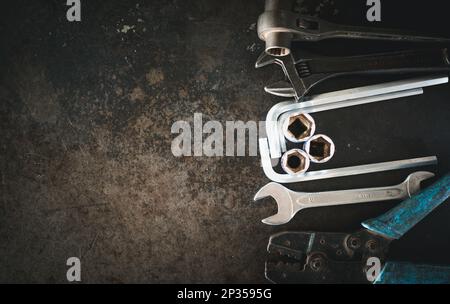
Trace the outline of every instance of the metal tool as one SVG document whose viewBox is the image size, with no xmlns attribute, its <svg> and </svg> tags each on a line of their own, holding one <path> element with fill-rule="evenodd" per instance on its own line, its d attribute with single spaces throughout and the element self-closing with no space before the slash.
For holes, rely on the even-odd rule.
<svg viewBox="0 0 450 304">
<path fill-rule="evenodd" d="M 369 283 L 369 280 L 378 283 L 450 283 L 450 267 L 422 265 L 418 265 L 402 262 L 386 261 L 390 242 L 400 238 L 450 196 L 450 173 L 437 182 L 418 194 L 408 199 L 379 217 L 362 223 L 363 229 L 353 233 L 299 232 L 285 232 L 274 235 L 270 238 L 268 246 L 269 257 L 266 263 L 265 275 L 268 280 L 277 283 Z M 370 267 L 378 263 L 378 269 Z"/>
<path fill-rule="evenodd" d="M 292 113 L 301 111 L 305 113 L 315 113 L 335 109 L 394 99 L 409 96 L 423 94 L 422 88 L 442 84 L 448 82 L 448 76 L 436 76 L 432 77 L 424 77 L 367 86 L 321 94 L 307 98 L 305 102 L 299 103 L 292 101 L 281 102 L 275 105 L 270 109 L 266 117 L 266 132 L 270 148 L 270 155 L 273 159 L 281 157 L 281 152 L 286 151 L 284 137 L 282 130 L 282 125 L 284 121 L 279 117 L 284 114 L 289 115 Z"/>
<path fill-rule="evenodd" d="M 334 155 L 335 151 L 335 147 L 334 143 L 331 138 L 325 135 L 321 134 L 316 134 L 307 141 L 304 145 L 304 150 L 309 156 L 311 162 L 318 163 L 324 163 L 329 161 Z"/>
<path fill-rule="evenodd" d="M 327 136 L 322 134 L 318 134 L 313 136 L 303 144 L 303 150 L 299 149 L 292 149 L 283 154 L 281 161 L 281 166 L 284 172 L 294 176 L 303 175 L 309 168 L 310 162 L 319 163 L 324 163 L 330 160 L 333 156 L 335 152 L 335 146 L 332 140 Z"/>
<path fill-rule="evenodd" d="M 296 213 L 303 209 L 320 207 L 372 202 L 402 199 L 409 197 L 419 191 L 421 182 L 430 178 L 435 177 L 433 173 L 422 171 L 410 174 L 403 183 L 393 186 L 361 189 L 321 192 L 316 193 L 296 192 L 290 190 L 279 184 L 272 182 L 261 188 L 254 197 L 255 201 L 268 197 L 274 198 L 278 207 L 278 213 L 261 221 L 269 225 L 279 225 L 287 223 L 294 217 Z"/>
<path fill-rule="evenodd" d="M 271 55 L 281 57 L 291 54 L 291 41 L 317 41 L 325 39 L 334 38 L 365 39 L 378 40 L 387 40 L 417 42 L 448 42 L 449 38 L 436 37 L 399 30 L 364 27 L 348 26 L 332 23 L 315 17 L 298 14 L 295 10 L 296 0 L 266 0 L 265 5 L 265 11 L 259 16 L 257 24 L 258 37 L 266 43 L 265 52 Z"/>
<path fill-rule="evenodd" d="M 269 111 L 266 117 L 266 134 L 270 144 L 270 154 L 272 158 L 277 158 L 281 157 L 281 153 L 286 151 L 286 143 L 284 139 L 284 122 L 286 118 L 295 112 L 298 112 L 297 108 L 306 113 L 314 113 L 333 109 L 349 107 L 386 100 L 391 100 L 409 96 L 419 95 L 423 93 L 423 89 L 419 88 L 420 89 L 414 89 L 397 92 L 378 95 L 371 97 L 367 97 L 345 100 L 327 104 L 313 106 L 302 108 L 297 106 L 304 104 L 308 102 L 301 103 L 297 103 L 294 101 L 281 102 L 273 106 Z"/>
<path fill-rule="evenodd" d="M 309 114 L 302 112 L 297 112 L 289 116 L 285 121 L 283 128 L 284 137 L 290 141 L 296 143 L 301 143 L 305 142 L 314 135 L 316 129 L 316 125 L 314 120 Z"/>
<path fill-rule="evenodd" d="M 259 145 L 261 157 L 261 162 L 265 175 L 272 181 L 280 183 L 292 183 L 315 180 L 340 177 L 363 174 L 411 168 L 422 166 L 434 165 L 437 164 L 437 160 L 436 156 L 432 156 L 412 159 L 401 160 L 386 162 L 363 165 L 330 169 L 317 171 L 310 171 L 300 175 L 281 174 L 274 171 L 269 153 L 268 143 L 266 138 L 259 138 Z"/>
<path fill-rule="evenodd" d="M 310 163 L 310 159 L 307 153 L 300 149 L 292 149 L 284 154 L 281 160 L 281 166 L 284 171 L 288 174 L 295 176 L 296 175 L 303 174 L 309 169 Z"/>
<path fill-rule="evenodd" d="M 301 99 L 316 85 L 328 79 L 342 76 L 355 75 L 388 74 L 417 73 L 428 72 L 428 73 L 445 72 L 450 71 L 450 64 L 447 49 L 425 49 L 421 50 L 413 50 L 369 55 L 345 57 L 324 57 L 308 59 L 302 55 L 302 59 L 296 61 L 292 54 L 282 57 L 276 57 L 268 55 L 263 52 L 256 64 L 257 68 L 273 63 L 275 63 L 281 66 L 289 82 L 290 83 L 281 82 L 265 87 L 266 92 L 279 96 L 286 96 L 293 97 L 297 100 Z"/>
</svg>

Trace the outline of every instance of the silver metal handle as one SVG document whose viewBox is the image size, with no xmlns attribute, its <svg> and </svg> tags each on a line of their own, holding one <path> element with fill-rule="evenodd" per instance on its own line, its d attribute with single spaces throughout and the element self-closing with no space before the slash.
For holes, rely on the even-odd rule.
<svg viewBox="0 0 450 304">
<path fill-rule="evenodd" d="M 388 187 L 383 187 L 368 189 L 360 189 L 324 192 L 316 193 L 303 193 L 298 195 L 295 200 L 299 208 L 306 208 L 341 205 L 372 202 L 389 200 L 400 199 L 408 197 L 408 193 L 402 183 L 400 185 Z"/>
</svg>

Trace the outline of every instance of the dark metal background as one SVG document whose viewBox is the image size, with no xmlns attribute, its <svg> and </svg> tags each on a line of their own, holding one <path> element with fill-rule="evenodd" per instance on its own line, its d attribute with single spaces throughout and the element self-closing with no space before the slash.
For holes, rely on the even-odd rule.
<svg viewBox="0 0 450 304">
<path fill-rule="evenodd" d="M 192 120 L 194 112 L 202 112 L 204 120 L 263 120 L 271 106 L 280 99 L 265 94 L 261 88 L 283 76 L 278 66 L 255 70 L 254 63 L 263 46 L 255 34 L 256 17 L 263 11 L 263 1 L 82 1 L 82 23 L 66 22 L 66 0 L 2 2 L 0 25 L 0 123 L 1 129 L 0 282 L 66 282 L 67 257 L 81 257 L 83 282 L 233 282 L 265 282 L 263 271 L 269 234 L 285 230 L 349 231 L 357 228 L 362 220 L 378 215 L 394 206 L 396 202 L 306 210 L 284 227 L 263 226 L 260 220 L 274 212 L 274 202 L 252 204 L 253 194 L 268 181 L 261 170 L 258 157 L 174 158 L 171 152 L 171 124 L 178 120 Z M 323 168 L 432 155 L 437 155 L 440 162 L 436 172 L 442 174 L 450 169 L 448 132 L 450 85 L 426 88 L 423 96 L 315 114 L 318 130 L 334 138 L 337 150 L 335 158 Z M 450 264 L 449 207 L 445 203 L 401 240 L 392 244 L 392 258 L 420 262 Z M 390 9 L 383 0 L 382 25 L 445 32 L 449 28 L 445 10 L 429 4 L 400 4 Z M 316 191 L 387 185 L 402 181 L 408 172 L 387 173 L 320 181 L 295 185 L 296 190 Z M 365 1 L 305 1 L 305 10 L 333 20 L 365 24 Z M 389 44 L 341 42 L 315 45 L 312 50 L 334 54 L 348 54 L 388 49 Z M 315 93 L 363 84 L 360 78 L 333 81 L 320 86 Z M 366 79 L 364 83 L 388 81 L 387 77 Z M 126 24 L 134 28 L 126 33 L 122 32 Z"/>
</svg>

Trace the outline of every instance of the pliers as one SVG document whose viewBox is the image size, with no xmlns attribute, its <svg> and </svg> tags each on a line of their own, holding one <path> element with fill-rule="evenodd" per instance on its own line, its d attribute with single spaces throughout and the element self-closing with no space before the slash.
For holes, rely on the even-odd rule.
<svg viewBox="0 0 450 304">
<path fill-rule="evenodd" d="M 386 213 L 376 218 L 362 222 L 363 229 L 352 233 L 294 232 L 284 232 L 271 236 L 268 246 L 269 257 L 266 263 L 265 275 L 267 279 L 275 283 L 450 283 L 450 267 L 442 266 L 420 265 L 404 262 L 398 262 L 386 261 L 390 242 L 400 238 L 450 196 L 450 174 L 447 174 L 434 184 L 418 194 L 406 200 Z"/>
</svg>

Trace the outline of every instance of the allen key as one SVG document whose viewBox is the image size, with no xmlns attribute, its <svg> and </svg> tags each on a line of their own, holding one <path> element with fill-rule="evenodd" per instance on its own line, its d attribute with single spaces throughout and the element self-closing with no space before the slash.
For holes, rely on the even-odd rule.
<svg viewBox="0 0 450 304">
<path fill-rule="evenodd" d="M 433 77 L 424 77 L 373 85 L 344 90 L 321 94 L 307 98 L 305 102 L 299 103 L 292 100 L 278 103 L 271 108 L 266 117 L 266 132 L 269 145 L 271 158 L 280 158 L 282 151 L 285 151 L 285 144 L 282 133 L 282 123 L 281 116 L 285 113 L 299 112 L 312 113 L 353 106 L 410 96 L 422 94 L 423 92 L 422 88 L 442 84 L 448 82 L 448 76 L 435 76 Z"/>
<path fill-rule="evenodd" d="M 259 146 L 261 157 L 261 162 L 265 175 L 272 181 L 279 183 L 292 183 L 340 177 L 387 171 L 411 168 L 422 166 L 437 165 L 437 157 L 433 156 L 418 158 L 386 162 L 339 168 L 316 171 L 310 171 L 298 176 L 277 173 L 273 169 L 270 156 L 267 138 L 259 138 Z"/>
</svg>

